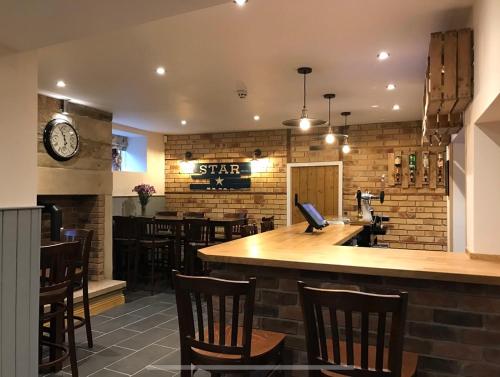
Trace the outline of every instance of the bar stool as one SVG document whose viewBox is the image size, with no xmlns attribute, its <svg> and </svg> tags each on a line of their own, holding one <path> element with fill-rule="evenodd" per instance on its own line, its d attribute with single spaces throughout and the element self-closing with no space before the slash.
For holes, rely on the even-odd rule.
<svg viewBox="0 0 500 377">
<path fill-rule="evenodd" d="M 88 347 L 93 349 L 93 341 L 91 327 L 90 305 L 88 288 L 89 274 L 88 276 L 89 264 L 89 258 L 94 232 L 93 230 L 78 229 L 60 228 L 60 239 L 67 242 L 80 241 L 80 249 L 81 247 L 80 259 L 77 264 L 77 270 L 75 273 L 75 290 L 82 289 L 82 299 L 84 311 L 84 317 L 74 316 L 74 318 L 79 322 L 75 325 L 75 329 L 79 328 L 85 325 Z"/>
<path fill-rule="evenodd" d="M 275 229 L 274 220 L 274 216 L 270 216 L 272 217 L 262 217 L 261 224 L 261 233 L 273 230 Z"/>
<path fill-rule="evenodd" d="M 209 218 L 184 218 L 183 222 L 184 234 L 184 272 L 189 275 L 194 275 L 202 273 L 203 271 L 202 263 L 197 256 L 198 249 L 210 246 L 211 223 Z"/>
<path fill-rule="evenodd" d="M 298 281 L 298 290 L 303 313 L 308 361 L 310 366 L 325 366 L 325 369 L 309 370 L 309 377 L 327 376 L 332 377 L 342 376 L 405 377 L 415 376 L 418 358 L 416 354 L 403 351 L 404 336 L 407 305 L 407 292 L 398 292 L 394 294 L 379 294 L 342 290 L 330 290 L 307 287 L 305 283 Z M 376 346 L 369 345 L 369 322 L 370 314 L 378 316 L 376 329 L 371 329 L 376 335 Z M 354 342 L 354 334 L 357 330 L 353 330 L 353 312 L 361 318 L 360 343 Z M 340 339 L 339 319 L 343 316 L 337 317 L 337 311 L 344 313 L 344 322 L 345 340 Z M 391 320 L 389 332 L 389 346 L 385 346 L 387 317 L 390 313 Z M 330 329 L 331 335 L 326 335 L 326 329 Z"/>
<path fill-rule="evenodd" d="M 75 277 L 76 266 L 81 256 L 81 247 L 79 242 L 62 243 L 41 247 L 40 266 L 39 326 L 39 371 L 45 373 L 59 369 L 63 361 L 70 358 L 72 377 L 78 377 L 74 328 L 74 320 L 73 289 L 76 282 Z M 43 347 L 47 347 L 49 351 L 49 360 L 44 362 Z M 64 342 L 64 332 L 68 332 L 68 346 Z M 67 319 L 67 329 L 64 328 L 65 319 Z M 50 327 L 44 326 L 50 322 Z"/>
<path fill-rule="evenodd" d="M 138 218 L 125 216 L 113 216 L 113 277 L 116 279 L 122 279 L 127 281 L 127 287 L 132 289 L 132 281 L 135 281 L 135 277 L 133 274 L 133 263 L 135 260 L 139 247 L 138 241 L 139 235 L 139 222 Z"/>
<path fill-rule="evenodd" d="M 134 280 L 137 275 L 137 271 L 139 264 L 139 257 L 141 253 L 146 253 L 146 262 L 150 264 L 151 268 L 150 273 L 151 294 L 155 294 L 157 267 L 163 267 L 167 269 L 167 274 L 164 275 L 171 277 L 174 257 L 173 258 L 174 248 L 174 240 L 170 238 L 161 236 L 160 234 L 158 222 L 154 219 L 140 219 L 140 230 L 139 242 L 140 252 L 136 253 L 134 264 Z"/>
<path fill-rule="evenodd" d="M 258 231 L 257 224 L 247 224 L 249 225 L 244 225 L 240 227 L 240 233 L 242 238 L 257 234 L 258 234 Z"/>
<path fill-rule="evenodd" d="M 223 218 L 232 219 L 238 219 L 243 221 L 243 223 L 242 224 L 234 225 L 232 228 L 232 234 L 237 236 L 241 236 L 241 226 L 246 225 L 248 225 L 248 213 L 246 212 L 237 212 L 235 213 L 225 213 L 223 214 Z"/>
<path fill-rule="evenodd" d="M 215 377 L 223 371 L 217 370 L 217 366 L 233 366 L 237 372 L 239 367 L 268 364 L 281 364 L 285 335 L 280 333 L 262 330 L 253 329 L 253 319 L 256 281 L 254 277 L 246 281 L 232 281 L 206 277 L 190 277 L 174 272 L 174 282 L 177 306 L 179 321 L 180 344 L 181 348 L 181 363 L 184 368 L 181 372 L 182 377 L 192 376 L 191 365 L 214 366 L 210 373 Z M 242 368 L 238 370 L 248 375 L 250 370 Z M 239 312 L 243 312 L 242 327 L 240 324 Z M 218 313 L 218 321 L 214 320 Z"/>
</svg>

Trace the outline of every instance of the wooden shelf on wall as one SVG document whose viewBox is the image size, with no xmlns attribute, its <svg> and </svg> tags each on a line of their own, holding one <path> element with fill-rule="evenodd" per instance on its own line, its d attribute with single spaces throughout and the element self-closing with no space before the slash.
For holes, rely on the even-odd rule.
<svg viewBox="0 0 500 377">
<path fill-rule="evenodd" d="M 463 125 L 463 113 L 473 98 L 473 37 L 471 28 L 451 31 L 432 33 L 430 42 L 424 94 L 424 111 L 422 144 L 427 145 L 449 145 L 451 135 L 459 132 Z"/>
</svg>

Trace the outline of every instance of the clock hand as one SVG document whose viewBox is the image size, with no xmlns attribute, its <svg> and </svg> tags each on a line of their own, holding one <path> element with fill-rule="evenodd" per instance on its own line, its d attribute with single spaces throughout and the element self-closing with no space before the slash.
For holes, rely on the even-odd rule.
<svg viewBox="0 0 500 377">
<path fill-rule="evenodd" d="M 67 142 L 65 134 L 62 130 L 61 132 L 64 140 L 64 144 L 66 147 L 67 143 Z"/>
</svg>

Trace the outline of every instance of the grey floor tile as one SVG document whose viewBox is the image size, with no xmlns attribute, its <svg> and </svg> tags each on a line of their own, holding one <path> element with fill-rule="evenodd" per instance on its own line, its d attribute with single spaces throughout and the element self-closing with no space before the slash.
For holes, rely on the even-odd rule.
<svg viewBox="0 0 500 377">
<path fill-rule="evenodd" d="M 103 313 L 103 315 L 110 317 L 116 318 L 126 314 L 129 314 L 140 309 L 144 308 L 145 304 L 137 301 L 132 302 L 124 304 L 117 307 L 111 309 Z"/>
<path fill-rule="evenodd" d="M 82 347 L 87 345 L 87 338 L 86 331 L 85 327 L 82 327 L 75 330 L 75 342 L 77 345 L 81 345 Z M 105 333 L 101 332 L 92 330 L 92 335 L 93 339 L 97 338 L 97 337 L 102 335 Z"/>
<path fill-rule="evenodd" d="M 98 347 L 105 348 L 110 347 L 108 346 L 114 345 L 123 341 L 138 334 L 136 331 L 129 330 L 129 329 L 120 328 L 116 330 L 103 335 L 94 339 L 94 348 Z"/>
<path fill-rule="evenodd" d="M 146 331 L 163 323 L 167 321 L 168 321 L 168 317 L 165 316 L 161 314 L 156 314 L 126 326 L 127 329 L 135 330 L 141 332 Z"/>
<path fill-rule="evenodd" d="M 174 330 L 177 331 L 179 330 L 177 318 L 173 318 L 173 319 L 159 325 L 158 326 L 159 328 L 168 329 Z"/>
<path fill-rule="evenodd" d="M 133 314 L 127 314 L 120 317 L 108 320 L 108 321 L 98 324 L 94 326 L 95 330 L 100 331 L 106 333 L 116 330 L 119 328 L 124 327 L 132 323 L 142 319 L 142 317 L 131 315 Z"/>
<path fill-rule="evenodd" d="M 112 370 L 131 375 L 138 372 L 157 360 L 161 358 L 169 353 L 170 349 L 156 345 L 150 345 L 134 353 L 115 363 L 108 366 L 107 368 Z"/>
<path fill-rule="evenodd" d="M 179 332 L 177 331 L 170 335 L 156 342 L 155 344 L 161 345 L 167 347 L 178 349 L 180 346 L 179 336 Z"/>
<path fill-rule="evenodd" d="M 175 372 L 165 371 L 159 369 L 155 369 L 150 367 L 147 367 L 133 376 L 135 377 L 173 377 L 175 374 Z"/>
<path fill-rule="evenodd" d="M 180 365 L 180 352 L 181 351 L 177 350 L 172 352 L 160 359 L 152 363 L 152 365 L 161 367 L 162 366 L 166 367 L 176 365 Z"/>
<path fill-rule="evenodd" d="M 122 374 L 111 370 L 104 369 L 102 369 L 100 370 L 94 374 L 92 374 L 92 377 L 126 377 Z"/>
<path fill-rule="evenodd" d="M 149 329 L 145 332 L 137 334 L 121 342 L 117 343 L 117 345 L 135 350 L 139 350 L 160 340 L 174 333 L 174 331 L 172 330 L 156 328 Z"/>
<path fill-rule="evenodd" d="M 93 373 L 98 371 L 111 364 L 131 354 L 133 351 L 118 347 L 110 347 L 95 354 L 81 361 L 78 366 L 79 373 L 79 377 L 86 377 Z M 69 371 L 69 366 L 64 369 L 64 371 Z"/>
<path fill-rule="evenodd" d="M 132 314 L 144 317 L 147 317 L 161 312 L 162 313 L 167 310 L 170 309 L 175 308 L 174 304 L 168 303 L 153 303 L 155 304 L 150 304 L 146 306 L 141 309 L 134 311 Z M 166 315 L 171 315 L 169 312 L 164 314 Z"/>
</svg>

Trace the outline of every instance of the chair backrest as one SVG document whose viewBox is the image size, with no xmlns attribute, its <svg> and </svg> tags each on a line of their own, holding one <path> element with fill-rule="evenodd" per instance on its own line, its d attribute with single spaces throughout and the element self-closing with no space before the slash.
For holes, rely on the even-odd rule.
<svg viewBox="0 0 500 377">
<path fill-rule="evenodd" d="M 275 229 L 274 222 L 274 216 L 270 216 L 272 217 L 262 217 L 261 226 L 261 232 L 265 232 L 267 231 L 274 230 Z"/>
<path fill-rule="evenodd" d="M 256 279 L 251 277 L 248 281 L 231 281 L 208 277 L 196 277 L 181 275 L 175 270 L 173 277 L 176 299 L 179 321 L 180 342 L 182 350 L 189 353 L 196 352 L 198 357 L 203 357 L 203 351 L 219 354 L 240 356 L 242 364 L 248 364 L 250 359 Z M 243 318 L 239 318 L 242 311 Z M 242 321 L 242 327 L 238 326 Z"/>
<path fill-rule="evenodd" d="M 186 242 L 191 242 L 200 243 L 204 244 L 208 246 L 209 241 L 210 237 L 210 219 L 200 218 L 184 218 L 183 222 L 185 238 Z"/>
<path fill-rule="evenodd" d="M 298 282 L 299 295 L 303 313 L 308 359 L 310 365 L 324 365 L 335 366 L 334 372 L 340 375 L 363 377 L 399 377 L 401 373 L 404 335 L 407 305 L 407 292 L 398 292 L 394 294 L 379 294 L 341 290 L 330 290 L 308 287 L 302 282 Z M 369 346 L 369 337 L 370 332 L 375 334 L 375 346 Z M 369 329 L 370 315 L 376 322 L 376 328 Z M 317 376 L 322 375 L 319 370 L 310 370 L 310 376 Z M 358 316 L 360 320 L 360 328 L 353 328 L 353 323 L 357 323 Z M 386 331 L 390 337 L 386 348 Z M 359 334 L 360 342 L 355 343 L 354 339 Z M 343 323 L 343 328 L 339 328 L 339 323 Z M 341 341 L 341 333 L 345 335 Z M 390 326 L 387 323 L 390 316 Z M 331 334 L 326 334 L 328 328 Z M 353 313 L 355 317 L 353 322 Z"/>
<path fill-rule="evenodd" d="M 205 217 L 205 213 L 203 212 L 184 212 L 183 217 L 188 218 L 203 218 Z"/>
<path fill-rule="evenodd" d="M 123 216 L 113 216 L 113 238 L 117 239 L 115 238 L 130 240 L 136 240 L 139 235 L 139 219 L 135 217 Z"/>
<path fill-rule="evenodd" d="M 241 237 L 246 237 L 257 234 L 258 232 L 257 225 L 255 224 L 247 224 L 249 225 L 244 225 L 240 227 L 240 231 Z"/>
<path fill-rule="evenodd" d="M 176 211 L 157 211 L 156 214 L 156 216 L 174 217 L 176 217 L 178 216 L 178 212 Z"/>
<path fill-rule="evenodd" d="M 60 240 L 66 242 L 80 241 L 81 255 L 80 266 L 78 266 L 82 268 L 82 277 L 84 278 L 88 277 L 89 262 L 89 258 L 91 249 L 94 232 L 93 230 L 80 229 L 74 228 L 60 228 Z"/>
</svg>

